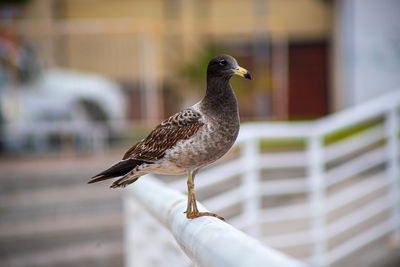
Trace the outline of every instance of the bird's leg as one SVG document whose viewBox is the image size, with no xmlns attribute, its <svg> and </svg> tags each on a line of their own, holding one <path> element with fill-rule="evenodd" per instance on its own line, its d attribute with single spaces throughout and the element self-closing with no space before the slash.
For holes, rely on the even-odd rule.
<svg viewBox="0 0 400 267">
<path fill-rule="evenodd" d="M 189 172 L 188 181 L 187 180 L 188 188 L 188 201 L 186 213 L 186 217 L 192 219 L 203 216 L 211 216 L 224 220 L 224 218 L 216 214 L 209 212 L 199 212 L 197 206 L 194 189 L 194 173 Z"/>
<path fill-rule="evenodd" d="M 188 214 L 191 214 L 192 212 L 192 199 L 193 201 L 192 195 L 194 195 L 194 185 L 192 177 L 192 173 L 190 172 L 189 171 L 187 183 L 188 189 L 188 195 L 187 208 L 185 212 L 188 219 Z"/>
</svg>

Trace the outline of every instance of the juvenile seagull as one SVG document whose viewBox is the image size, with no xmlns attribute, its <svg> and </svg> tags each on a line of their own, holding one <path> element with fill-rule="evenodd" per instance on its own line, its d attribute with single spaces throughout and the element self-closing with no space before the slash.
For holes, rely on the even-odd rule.
<svg viewBox="0 0 400 267">
<path fill-rule="evenodd" d="M 232 76 L 237 75 L 251 80 L 251 74 L 245 69 L 239 66 L 234 58 L 228 55 L 219 55 L 211 60 L 207 69 L 207 88 L 205 97 L 198 103 L 177 113 L 159 124 L 148 136 L 135 144 L 126 152 L 122 160 L 109 168 L 93 177 L 88 183 L 92 183 L 116 177 L 123 176 L 111 184 L 111 188 L 124 187 L 134 182 L 141 176 L 149 173 L 168 174 L 174 175 L 188 173 L 188 199 L 186 212 L 186 217 L 191 219 L 203 216 L 213 216 L 222 219 L 222 217 L 210 212 L 199 212 L 196 204 L 194 188 L 194 178 L 199 169 L 215 161 L 224 155 L 233 145 L 238 135 L 239 129 L 239 117 L 237 100 L 229 81 Z"/>
</svg>

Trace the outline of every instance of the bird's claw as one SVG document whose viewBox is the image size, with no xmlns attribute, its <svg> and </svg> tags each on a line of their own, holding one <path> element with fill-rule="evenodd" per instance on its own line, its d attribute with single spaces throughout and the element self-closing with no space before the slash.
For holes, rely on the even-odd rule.
<svg viewBox="0 0 400 267">
<path fill-rule="evenodd" d="M 199 212 L 195 213 L 197 212 L 188 213 L 187 211 L 183 212 L 186 213 L 186 217 L 189 219 L 192 219 L 204 216 L 210 216 L 215 217 L 223 221 L 225 221 L 226 220 L 222 217 L 216 214 L 209 212 Z"/>
</svg>

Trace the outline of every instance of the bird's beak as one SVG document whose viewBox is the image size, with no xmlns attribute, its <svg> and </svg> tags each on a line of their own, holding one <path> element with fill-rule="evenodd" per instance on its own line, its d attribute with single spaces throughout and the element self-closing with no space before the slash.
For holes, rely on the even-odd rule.
<svg viewBox="0 0 400 267">
<path fill-rule="evenodd" d="M 250 72 L 243 68 L 239 66 L 235 69 L 234 70 L 234 74 L 240 76 L 251 80 L 251 76 Z"/>
</svg>

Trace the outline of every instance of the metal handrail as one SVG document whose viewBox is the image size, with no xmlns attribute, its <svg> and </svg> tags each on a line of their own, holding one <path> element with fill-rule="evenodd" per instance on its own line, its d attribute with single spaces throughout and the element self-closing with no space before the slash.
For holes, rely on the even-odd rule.
<svg viewBox="0 0 400 267">
<path fill-rule="evenodd" d="M 173 235 L 180 246 L 189 258 L 198 266 L 217 267 L 221 266 L 232 267 L 254 267 L 258 266 L 281 267 L 289 267 L 306 266 L 305 264 L 279 252 L 263 245 L 257 240 L 236 229 L 225 222 L 213 217 L 202 217 L 191 220 L 186 218 L 184 211 L 186 208 L 186 196 L 172 189 L 149 175 L 144 179 L 140 179 L 134 186 L 128 188 L 127 194 L 134 197 L 142 205 L 159 221 L 170 230 Z M 201 211 L 206 209 L 199 203 Z"/>
</svg>

